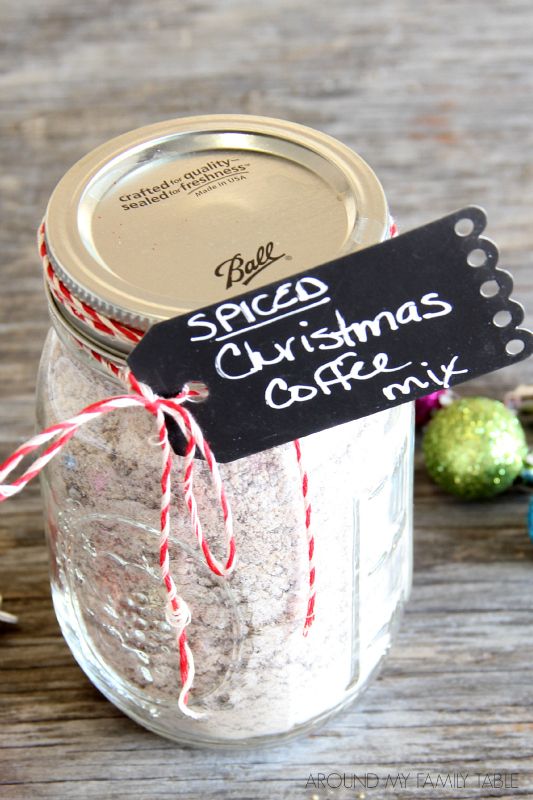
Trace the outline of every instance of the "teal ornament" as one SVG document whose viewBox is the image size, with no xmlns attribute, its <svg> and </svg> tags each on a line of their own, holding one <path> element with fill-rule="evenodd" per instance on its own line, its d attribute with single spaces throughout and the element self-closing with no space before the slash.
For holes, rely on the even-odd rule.
<svg viewBox="0 0 533 800">
<path fill-rule="evenodd" d="M 422 445 L 426 466 L 431 479 L 445 490 L 464 499 L 473 500 L 490 498 L 508 489 L 522 471 L 528 450 L 524 431 L 516 415 L 501 402 L 486 398 L 475 397 L 459 400 L 438 411 L 429 423 L 425 431 Z"/>
</svg>

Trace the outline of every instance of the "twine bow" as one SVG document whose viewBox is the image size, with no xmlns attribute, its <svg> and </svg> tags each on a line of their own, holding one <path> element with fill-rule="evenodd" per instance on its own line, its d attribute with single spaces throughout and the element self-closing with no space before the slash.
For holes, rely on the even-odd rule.
<svg viewBox="0 0 533 800">
<path fill-rule="evenodd" d="M 176 422 L 186 441 L 183 463 L 183 492 L 193 532 L 208 567 L 218 577 L 228 577 L 234 568 L 236 552 L 232 516 L 216 459 L 193 416 L 183 404 L 201 394 L 187 385 L 173 398 L 164 398 L 154 393 L 149 386 L 137 380 L 129 368 L 119 366 L 106 358 L 72 333 L 72 341 L 130 389 L 130 393 L 112 396 L 89 405 L 73 417 L 52 425 L 23 444 L 0 466 L 0 503 L 21 491 L 63 448 L 82 426 L 116 410 L 131 407 L 142 407 L 155 418 L 162 457 L 159 558 L 161 576 L 167 593 L 168 617 L 174 626 L 179 652 L 181 687 L 178 702 L 180 710 L 189 717 L 196 718 L 202 716 L 188 707 L 188 695 L 194 680 L 194 659 L 187 641 L 186 628 L 191 620 L 191 612 L 185 600 L 179 595 L 170 570 L 169 551 L 172 455 L 165 419 L 166 413 Z M 46 282 L 55 300 L 93 329 L 131 344 L 141 340 L 143 333 L 96 311 L 73 295 L 56 274 L 47 252 L 44 222 L 39 228 L 38 243 Z M 209 469 L 211 480 L 224 521 L 225 556 L 223 562 L 214 556 L 205 537 L 193 488 L 196 450 L 202 454 Z M 307 610 L 303 633 L 307 634 L 314 620 L 315 594 L 314 538 L 311 528 L 311 507 L 308 494 L 308 478 L 303 463 L 299 439 L 294 443 L 304 506 L 309 565 L 309 582 Z M 9 484 L 5 482 L 22 461 L 47 445 L 46 449 L 36 456 L 28 468 Z"/>
<path fill-rule="evenodd" d="M 217 462 L 197 423 L 183 404 L 199 394 L 186 386 L 174 398 L 164 398 L 157 395 L 145 384 L 138 381 L 130 370 L 125 369 L 122 376 L 133 393 L 113 396 L 88 406 L 75 416 L 53 425 L 30 439 L 16 450 L 0 467 L 0 503 L 20 492 L 63 448 L 82 426 L 110 412 L 130 407 L 142 407 L 155 418 L 158 431 L 158 440 L 162 453 L 159 558 L 161 576 L 166 589 L 170 615 L 175 628 L 179 651 L 181 686 L 178 702 L 181 712 L 195 719 L 201 715 L 187 707 L 188 694 L 194 679 L 194 660 L 187 641 L 186 628 L 191 619 L 190 609 L 184 599 L 179 596 L 170 569 L 169 551 L 172 454 L 164 415 L 168 414 L 177 423 L 187 442 L 183 468 L 183 491 L 194 534 L 209 569 L 218 576 L 228 577 L 235 565 L 235 544 L 231 511 L 222 482 Z M 193 489 L 196 450 L 202 454 L 209 468 L 211 479 L 224 520 L 226 554 L 223 563 L 213 555 L 204 534 Z M 4 483 L 22 460 L 47 444 L 46 448 L 21 475 L 10 483 Z"/>
</svg>

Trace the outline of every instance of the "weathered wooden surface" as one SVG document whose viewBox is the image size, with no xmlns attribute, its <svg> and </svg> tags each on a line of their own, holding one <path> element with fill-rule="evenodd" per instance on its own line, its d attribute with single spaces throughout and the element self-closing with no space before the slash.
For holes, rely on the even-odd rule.
<svg viewBox="0 0 533 800">
<path fill-rule="evenodd" d="M 35 229 L 54 183 L 78 157 L 113 134 L 159 119 L 194 113 L 243 112 L 290 118 L 336 135 L 364 155 L 382 178 L 399 223 L 405 229 L 473 201 L 485 205 L 504 264 L 515 274 L 516 294 L 533 311 L 531 271 L 533 187 L 533 47 L 533 6 L 526 0 L 428 0 L 378 0 L 365 4 L 347 0 L 281 0 L 260 4 L 238 0 L 115 2 L 76 0 L 3 0 L 0 9 L 2 115 L 0 119 L 1 260 L 0 325 L 0 456 L 32 432 L 33 393 L 38 355 L 47 324 L 34 243 Z M 38 489 L 35 485 L 2 507 L 0 518 L 0 586 L 7 610 L 20 614 L 20 627 L 0 631 L 0 798 L 45 798 L 206 798 L 287 798 L 422 797 L 533 797 L 533 551 L 525 532 L 526 495 L 515 491 L 491 503 L 464 505 L 436 491 L 418 466 L 416 478 L 415 586 L 394 652 L 363 702 L 306 739 L 265 751 L 215 753 L 181 749 L 135 726 L 97 693 L 74 663 L 60 635 L 51 609 Z M 306 789 L 309 774 L 347 773 L 412 774 L 407 788 Z M 467 788 L 416 788 L 416 773 L 495 773 L 516 773 L 514 789 Z M 498 395 L 520 381 L 533 381 L 531 364 L 489 376 L 464 390 Z"/>
</svg>

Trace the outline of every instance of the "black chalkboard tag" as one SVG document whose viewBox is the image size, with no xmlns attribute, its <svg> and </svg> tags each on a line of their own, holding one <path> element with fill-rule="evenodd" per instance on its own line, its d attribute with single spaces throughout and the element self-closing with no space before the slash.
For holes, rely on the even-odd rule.
<svg viewBox="0 0 533 800">
<path fill-rule="evenodd" d="M 487 221 L 482 209 L 472 206 L 379 244 L 187 314 L 154 325 L 130 354 L 128 363 L 136 377 L 162 396 L 172 396 L 191 380 L 205 383 L 209 393 L 206 401 L 189 406 L 220 462 L 230 461 L 353 420 L 457 384 L 524 359 L 532 352 L 532 333 L 517 327 L 523 320 L 523 308 L 511 299 L 512 277 L 496 267 L 498 252 L 493 242 L 481 236 Z M 182 445 L 177 428 L 171 430 L 171 440 L 178 453 Z"/>
</svg>

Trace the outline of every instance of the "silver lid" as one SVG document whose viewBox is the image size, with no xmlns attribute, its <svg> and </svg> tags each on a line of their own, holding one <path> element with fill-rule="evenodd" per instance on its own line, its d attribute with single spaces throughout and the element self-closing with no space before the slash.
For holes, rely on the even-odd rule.
<svg viewBox="0 0 533 800">
<path fill-rule="evenodd" d="M 93 150 L 69 170 L 53 192 L 45 215 L 48 254 L 60 278 L 78 297 L 109 316 L 142 329 L 162 320 L 255 288 L 380 241 L 387 237 L 388 212 L 384 191 L 372 170 L 359 156 L 338 141 L 318 131 L 286 121 L 244 115 L 212 115 L 166 121 L 127 133 Z"/>
</svg>

